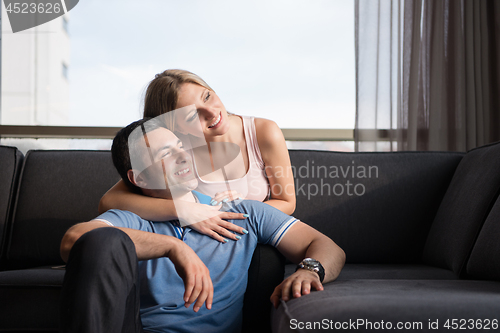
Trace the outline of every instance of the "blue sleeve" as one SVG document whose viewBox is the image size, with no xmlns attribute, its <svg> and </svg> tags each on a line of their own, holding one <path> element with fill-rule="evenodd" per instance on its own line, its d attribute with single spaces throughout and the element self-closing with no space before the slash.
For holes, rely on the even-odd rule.
<svg viewBox="0 0 500 333">
<path fill-rule="evenodd" d="M 102 214 L 93 220 L 99 220 L 104 221 L 113 226 L 118 227 L 122 227 L 134 229 L 143 231 L 154 232 L 150 221 L 145 220 L 140 217 L 132 212 L 120 210 L 112 209 Z"/>
<path fill-rule="evenodd" d="M 269 244 L 275 247 L 277 246 L 285 234 L 297 220 L 296 218 L 292 217 L 269 205 L 259 201 L 251 200 L 236 200 L 227 205 L 231 207 L 230 211 L 248 214 L 249 227 L 251 227 L 257 236 L 258 243 Z"/>
</svg>

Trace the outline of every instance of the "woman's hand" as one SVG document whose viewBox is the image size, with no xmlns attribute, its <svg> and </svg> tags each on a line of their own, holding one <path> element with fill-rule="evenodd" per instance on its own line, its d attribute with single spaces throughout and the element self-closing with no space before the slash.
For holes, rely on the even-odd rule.
<svg viewBox="0 0 500 333">
<path fill-rule="evenodd" d="M 215 205 L 219 205 L 222 202 L 233 201 L 237 199 L 244 199 L 244 198 L 239 192 L 231 190 L 232 191 L 228 191 L 220 192 L 216 193 L 212 200 L 211 204 L 215 206 Z"/>
<path fill-rule="evenodd" d="M 233 231 L 242 234 L 246 234 L 249 232 L 243 228 L 225 220 L 240 219 L 245 219 L 244 213 L 220 212 L 221 206 L 217 205 L 213 206 L 202 204 L 183 201 L 176 201 L 175 204 L 179 220 L 182 226 L 188 226 L 202 234 L 209 236 L 223 243 L 227 242 L 227 239 L 231 239 L 236 241 L 241 238 L 230 231 Z"/>
</svg>

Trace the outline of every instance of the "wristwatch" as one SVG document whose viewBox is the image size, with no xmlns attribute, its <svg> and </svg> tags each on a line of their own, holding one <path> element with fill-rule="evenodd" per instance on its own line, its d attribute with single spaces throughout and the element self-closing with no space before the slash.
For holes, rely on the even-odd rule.
<svg viewBox="0 0 500 333">
<path fill-rule="evenodd" d="M 321 282 L 323 282 L 325 274 L 325 272 L 324 268 L 320 262 L 312 258 L 304 258 L 298 265 L 296 269 L 296 271 L 299 269 L 306 269 L 317 273 Z"/>
</svg>

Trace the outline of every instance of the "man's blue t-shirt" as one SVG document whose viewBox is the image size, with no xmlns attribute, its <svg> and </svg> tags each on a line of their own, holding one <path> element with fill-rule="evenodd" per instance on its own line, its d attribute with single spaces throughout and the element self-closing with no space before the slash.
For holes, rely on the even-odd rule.
<svg viewBox="0 0 500 333">
<path fill-rule="evenodd" d="M 188 227 L 183 228 L 176 222 L 154 222 L 143 219 L 133 213 L 127 211 L 111 210 L 99 216 L 95 220 L 104 220 L 117 227 L 123 227 L 173 236 L 182 240 L 196 252 L 199 257 L 209 269 L 214 288 L 213 309 L 207 310 L 204 304 L 196 314 L 193 310 L 193 305 L 185 309 L 183 297 L 185 289 L 183 281 L 178 275 L 172 262 L 167 257 L 139 262 L 141 303 L 141 319 L 145 331 L 152 332 L 239 332 L 241 328 L 243 301 L 247 283 L 248 269 L 257 243 L 269 244 L 276 247 L 285 233 L 298 220 L 262 202 L 247 200 L 225 203 L 221 210 L 249 214 L 248 218 L 241 220 L 232 220 L 231 222 L 244 228 L 250 232 L 237 241 L 230 240 L 226 243 L 221 243 Z M 194 191 L 200 203 L 208 204 L 211 198 Z"/>
</svg>

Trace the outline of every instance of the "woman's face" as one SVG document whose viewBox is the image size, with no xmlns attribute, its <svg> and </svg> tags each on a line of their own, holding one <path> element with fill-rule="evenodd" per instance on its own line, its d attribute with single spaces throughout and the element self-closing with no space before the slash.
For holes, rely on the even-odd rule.
<svg viewBox="0 0 500 333">
<path fill-rule="evenodd" d="M 198 136 L 202 133 L 207 138 L 225 134 L 229 129 L 229 122 L 227 112 L 219 97 L 212 91 L 199 85 L 191 83 L 183 83 L 179 91 L 179 95 L 177 105 L 177 109 L 184 108 L 176 117 L 176 124 L 181 132 Z"/>
</svg>

